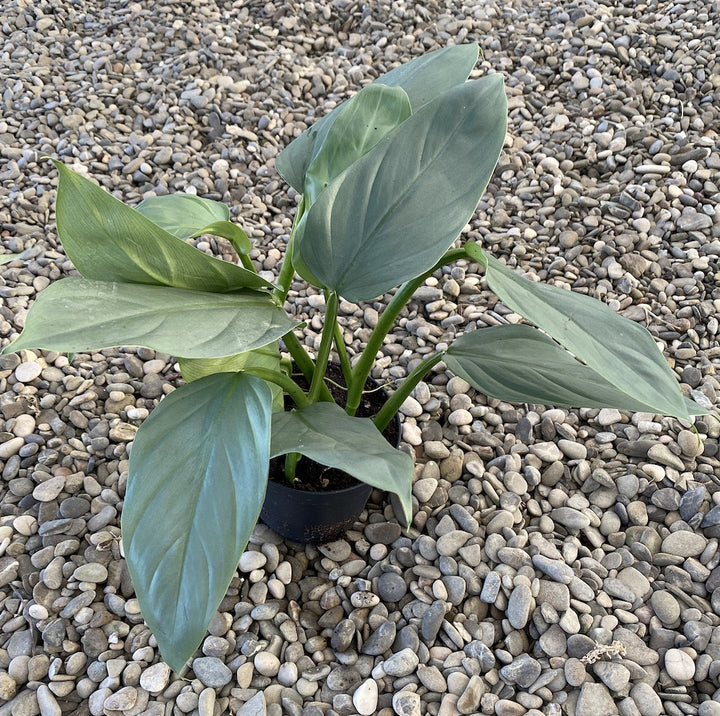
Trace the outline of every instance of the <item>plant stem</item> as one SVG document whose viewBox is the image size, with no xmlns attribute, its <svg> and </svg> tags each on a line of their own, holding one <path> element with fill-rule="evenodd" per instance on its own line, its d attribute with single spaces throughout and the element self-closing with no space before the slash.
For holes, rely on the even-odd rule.
<svg viewBox="0 0 720 716">
<path fill-rule="evenodd" d="M 304 194 L 295 215 L 291 232 L 285 251 L 281 268 L 278 277 L 278 288 L 275 289 L 274 295 L 279 302 L 283 304 L 288 294 L 294 273 L 294 267 L 292 261 L 292 256 L 295 228 L 305 212 L 305 198 Z"/>
<path fill-rule="evenodd" d="M 246 268 L 254 273 L 258 273 L 250 258 L 247 254 L 237 252 L 243 267 Z"/>
<path fill-rule="evenodd" d="M 309 384 L 311 385 L 316 366 L 293 331 L 290 331 L 282 337 L 285 346 L 290 353 L 295 364 L 304 375 Z M 332 401 L 332 395 L 323 381 L 320 398 L 324 401 Z"/>
<path fill-rule="evenodd" d="M 311 403 L 317 402 L 321 397 L 325 374 L 332 345 L 337 316 L 338 306 L 338 295 L 334 292 L 326 292 L 326 307 L 320 346 L 317 355 L 315 368 L 308 397 Z"/>
<path fill-rule="evenodd" d="M 292 485 L 294 483 L 297 465 L 302 457 L 300 453 L 292 452 L 285 455 L 284 468 L 284 476 L 288 483 Z"/>
<path fill-rule="evenodd" d="M 346 386 L 350 385 L 350 383 L 352 376 L 352 370 L 344 341 L 341 327 L 336 321 L 334 329 L 334 341 Z"/>
<path fill-rule="evenodd" d="M 380 349 L 386 336 L 393 326 L 400 312 L 420 285 L 437 270 L 447 264 L 467 256 L 465 249 L 451 249 L 445 253 L 435 265 L 423 274 L 401 285 L 380 316 L 377 324 L 367 344 L 353 370 L 347 398 L 346 412 L 350 415 L 355 415 L 358 407 L 365 384 L 376 358 L 376 354 Z"/>
<path fill-rule="evenodd" d="M 444 351 L 440 351 L 427 358 L 418 365 L 403 381 L 400 386 L 392 395 L 372 421 L 381 432 L 387 426 L 399 409 L 402 404 L 412 391 L 427 373 L 431 370 L 433 366 L 440 362 L 444 356 Z"/>
<path fill-rule="evenodd" d="M 257 367 L 248 367 L 244 371 L 269 382 L 274 383 L 282 388 L 284 392 L 288 394 L 299 409 L 308 405 L 310 401 L 302 390 L 292 379 L 292 378 L 284 373 L 267 368 Z"/>
</svg>

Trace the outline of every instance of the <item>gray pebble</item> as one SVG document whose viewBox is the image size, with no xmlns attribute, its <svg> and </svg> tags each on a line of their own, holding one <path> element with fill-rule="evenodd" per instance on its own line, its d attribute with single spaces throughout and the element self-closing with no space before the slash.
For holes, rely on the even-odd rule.
<svg viewBox="0 0 720 716">
<path fill-rule="evenodd" d="M 232 678 L 232 672 L 218 657 L 198 657 L 192 661 L 192 669 L 196 676 L 205 686 L 213 688 L 219 688 L 229 683 Z"/>
<path fill-rule="evenodd" d="M 582 685 L 577 699 L 577 703 L 575 712 L 576 716 L 597 716 L 600 714 L 611 716 L 618 713 L 613 697 L 604 684 L 592 683 L 587 682 Z"/>
<path fill-rule="evenodd" d="M 526 688 L 533 684 L 540 675 L 542 668 L 540 664 L 537 660 L 526 654 L 521 654 L 510 663 L 500 669 L 500 676 L 507 682 L 511 684 L 516 684 L 522 688 Z"/>
<path fill-rule="evenodd" d="M 387 621 L 380 624 L 377 628 L 364 643 L 362 649 L 362 653 L 374 656 L 382 655 L 389 650 L 395 640 L 397 627 L 394 622 Z"/>
<path fill-rule="evenodd" d="M 418 655 L 411 649 L 407 648 L 392 655 L 381 663 L 386 674 L 396 677 L 404 677 L 414 672 L 418 665 L 419 661 Z"/>
<path fill-rule="evenodd" d="M 378 594 L 383 601 L 387 603 L 397 603 L 404 597 L 408 589 L 404 579 L 399 574 L 392 572 L 386 572 L 379 577 L 377 587 Z"/>
</svg>

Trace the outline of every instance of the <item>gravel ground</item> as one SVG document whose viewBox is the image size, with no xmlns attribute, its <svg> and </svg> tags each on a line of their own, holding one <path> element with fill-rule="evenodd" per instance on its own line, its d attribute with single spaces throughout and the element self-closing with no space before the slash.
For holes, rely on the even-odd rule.
<svg viewBox="0 0 720 716">
<path fill-rule="evenodd" d="M 720 707 L 720 423 L 704 416 L 690 428 L 656 415 L 511 405 L 484 397 L 439 367 L 403 406 L 405 443 L 417 456 L 414 525 L 404 534 L 380 493 L 345 538 L 318 548 L 287 544 L 260 525 L 185 680 L 165 667 L 141 616 L 119 548 L 119 519 L 127 472 L 127 449 L 137 427 L 179 377 L 173 358 L 144 349 L 126 348 L 74 356 L 29 351 L 0 358 L 0 716 L 79 716 L 362 715 L 631 716 L 719 716 Z M 468 232 L 529 276 L 596 296 L 652 332 L 689 394 L 718 407 L 720 238 L 718 3 L 704 0 L 551 3 L 538 0 L 329 2 L 95 2 L 4 0 L 2 18 L 2 109 L 0 117 L 0 235 L 3 251 L 24 252 L 23 259 L 3 266 L 0 281 L 0 337 L 4 345 L 16 335 L 37 292 L 72 270 L 54 234 L 54 172 L 42 155 L 60 156 L 130 203 L 157 192 L 186 191 L 226 201 L 256 242 L 256 265 L 272 273 L 282 253 L 297 199 L 272 169 L 276 153 L 309 123 L 395 63 L 452 43 L 479 41 L 485 52 L 477 72 L 500 71 L 506 78 L 510 110 L 509 134 L 501 162 Z M 477 266 L 459 263 L 421 288 L 385 348 L 376 377 L 400 380 L 417 360 L 466 328 L 516 320 L 488 291 Z M 341 309 L 352 352 L 384 307 L 380 300 L 367 307 L 344 303 Z M 295 313 L 309 317 L 304 342 L 315 346 L 319 298 L 298 285 L 290 297 Z M 198 247 L 230 258 L 227 244 L 210 240 Z"/>
</svg>

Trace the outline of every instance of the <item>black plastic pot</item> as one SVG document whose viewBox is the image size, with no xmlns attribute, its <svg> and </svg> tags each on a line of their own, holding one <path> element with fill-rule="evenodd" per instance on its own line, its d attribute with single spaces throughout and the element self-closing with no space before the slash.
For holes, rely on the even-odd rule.
<svg viewBox="0 0 720 716">
<path fill-rule="evenodd" d="M 360 482 L 344 489 L 308 491 L 291 487 L 286 482 L 269 480 L 265 499 L 260 516 L 261 521 L 285 538 L 302 543 L 322 543 L 332 540 L 350 528 L 364 507 L 372 491 L 372 487 Z M 400 418 L 397 414 L 383 434 L 394 447 L 399 447 L 401 432 Z M 362 418 L 365 409 L 374 415 L 389 397 L 384 390 L 372 390 L 370 397 L 377 403 L 372 406 L 362 406 L 358 413 Z M 343 383 L 342 374 L 336 366 L 330 365 L 327 372 L 336 383 Z M 378 389 L 378 383 L 372 379 L 368 379 L 367 388 Z"/>
<path fill-rule="evenodd" d="M 285 484 L 269 481 L 266 495 L 260 517 L 263 522 L 279 534 L 293 541 L 304 543 L 320 543 L 332 540 L 350 527 L 364 507 L 372 491 L 370 486 L 362 483 L 340 490 L 317 492 L 311 492 L 295 489 Z"/>
</svg>

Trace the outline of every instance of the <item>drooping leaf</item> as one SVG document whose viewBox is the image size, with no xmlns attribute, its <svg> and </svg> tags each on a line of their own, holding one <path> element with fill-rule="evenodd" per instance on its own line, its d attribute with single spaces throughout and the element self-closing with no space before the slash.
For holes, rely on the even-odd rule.
<svg viewBox="0 0 720 716">
<path fill-rule="evenodd" d="M 171 194 L 144 199 L 135 209 L 166 231 L 183 240 L 206 234 L 217 236 L 228 239 L 239 253 L 250 253 L 251 243 L 245 232 L 229 220 L 229 210 L 225 204 L 188 194 Z"/>
<path fill-rule="evenodd" d="M 654 412 L 689 420 L 691 412 L 674 375 L 648 331 L 638 324 L 618 315 L 603 303 L 590 297 L 543 283 L 531 282 L 508 268 L 492 256 L 485 255 L 488 285 L 509 308 L 540 328 L 606 381 Z"/>
<path fill-rule="evenodd" d="M 409 456 L 392 447 L 369 419 L 348 416 L 337 404 L 326 402 L 320 402 L 292 412 L 274 413 L 272 425 L 271 457 L 296 452 L 306 456 L 322 464 L 343 470 L 363 482 L 383 490 L 395 493 L 402 504 L 407 525 L 411 523 L 411 490 L 413 474 L 413 462 Z"/>
<path fill-rule="evenodd" d="M 0 255 L 0 266 L 5 264 L 21 258 L 22 254 L 16 253 L 12 254 L 4 254 Z"/>
<path fill-rule="evenodd" d="M 142 345 L 168 354 L 190 358 L 212 358 L 232 355 L 264 346 L 276 340 L 295 326 L 280 307 L 267 295 L 253 291 L 219 294 L 157 286 L 103 282 L 77 278 L 67 278 L 52 284 L 41 292 L 28 313 L 22 334 L 3 351 L 9 352 L 27 348 L 42 348 L 64 352 L 81 352 L 123 345 Z"/>
<path fill-rule="evenodd" d="M 352 301 L 370 300 L 430 268 L 452 244 L 472 215 L 493 171 L 505 138 L 506 102 L 501 75 L 490 75 L 482 79 L 458 85 L 426 104 L 330 184 L 304 215 L 296 228 L 294 243 L 295 253 L 324 286 Z"/>
<path fill-rule="evenodd" d="M 411 114 L 409 99 L 404 90 L 398 87 L 391 88 L 376 84 L 370 84 L 344 104 L 337 118 L 330 128 L 322 144 L 314 154 L 311 162 L 307 169 L 304 186 L 304 193 L 309 206 L 314 202 L 318 195 L 338 176 L 354 162 L 365 154 L 393 129 L 406 120 Z"/>
<path fill-rule="evenodd" d="M 392 70 L 376 79 L 373 84 L 382 84 L 393 87 L 401 87 L 408 95 L 413 112 L 421 106 L 448 89 L 465 81 L 468 77 L 477 60 L 479 49 L 477 43 L 444 48 L 418 57 Z M 313 157 L 319 150 L 332 125 L 338 117 L 344 105 L 340 105 L 327 115 L 315 121 L 313 125 L 288 145 L 276 158 L 276 168 L 283 178 L 299 192 L 303 191 L 306 172 Z"/>
<path fill-rule="evenodd" d="M 202 640 L 210 620 L 224 596 L 259 515 L 266 491 L 270 434 L 270 393 L 265 382 L 242 373 L 212 375 L 181 387 L 161 401 L 136 433 L 129 462 L 129 474 L 122 516 L 122 536 L 126 560 L 141 610 L 157 641 L 164 660 L 176 671 L 180 671 Z"/>
<path fill-rule="evenodd" d="M 240 372 L 255 367 L 265 368 L 279 372 L 283 370 L 278 341 L 273 342 L 254 350 L 222 358 L 197 359 L 179 357 L 178 361 L 183 378 L 188 382 L 194 381 L 209 375 L 226 372 Z M 283 390 L 275 384 L 268 383 L 273 399 L 273 413 L 284 409 Z"/>
<path fill-rule="evenodd" d="M 527 325 L 501 325 L 469 332 L 455 339 L 445 354 L 444 359 L 449 369 L 487 395 L 511 402 L 523 402 L 574 407 L 609 407 L 626 410 L 655 412 L 655 407 L 620 389 L 591 368 L 581 363 L 548 336 L 537 329 Z"/>
<path fill-rule="evenodd" d="M 90 279 L 141 284 L 173 286 L 179 288 L 212 292 L 227 292 L 242 288 L 269 289 L 271 285 L 252 271 L 209 256 L 180 240 L 136 210 L 129 207 L 89 180 L 76 173 L 60 162 L 53 161 L 59 172 L 56 212 L 57 229 L 65 252 L 82 275 Z"/>
</svg>

